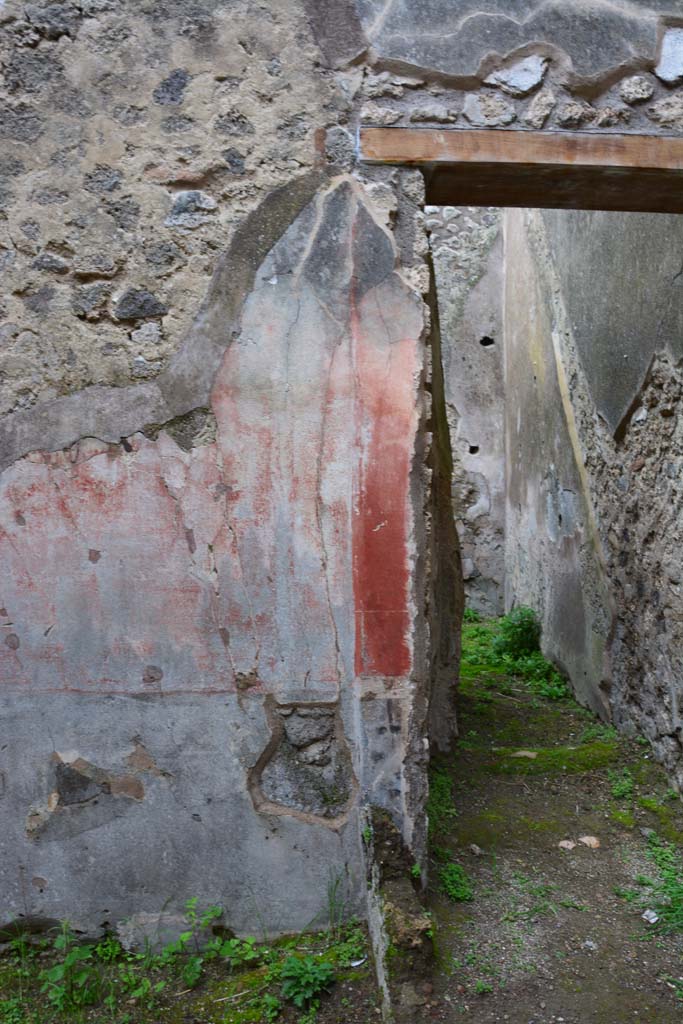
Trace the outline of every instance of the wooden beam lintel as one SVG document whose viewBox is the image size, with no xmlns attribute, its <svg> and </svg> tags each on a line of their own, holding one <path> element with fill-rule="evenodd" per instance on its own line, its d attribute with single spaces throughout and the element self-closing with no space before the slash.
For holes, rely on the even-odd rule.
<svg viewBox="0 0 683 1024">
<path fill-rule="evenodd" d="M 360 132 L 360 159 L 367 163 L 418 167 L 424 171 L 427 189 L 427 201 L 437 204 L 578 208 L 683 213 L 683 138 L 655 136 L 486 129 L 452 129 L 363 127 Z"/>
</svg>

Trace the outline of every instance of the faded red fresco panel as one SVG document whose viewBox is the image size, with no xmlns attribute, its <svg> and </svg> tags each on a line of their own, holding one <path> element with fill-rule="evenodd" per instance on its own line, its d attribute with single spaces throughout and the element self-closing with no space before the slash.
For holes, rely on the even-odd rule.
<svg viewBox="0 0 683 1024">
<path fill-rule="evenodd" d="M 408 528 L 411 508 L 410 477 L 417 423 L 416 384 L 419 374 L 417 338 L 394 336 L 402 330 L 415 330 L 414 310 L 407 310 L 406 324 L 400 322 L 401 304 L 393 294 L 390 284 L 374 291 L 361 305 L 354 323 L 355 353 L 357 376 L 357 417 L 361 455 L 354 499 L 353 564 L 356 617 L 355 671 L 359 675 L 393 677 L 409 675 L 412 666 L 410 596 L 411 563 L 408 548 Z"/>
<path fill-rule="evenodd" d="M 227 692 L 236 686 L 275 693 L 279 699 L 330 699 L 356 675 L 406 676 L 412 665 L 411 579 L 413 555 L 410 479 L 417 431 L 422 350 L 421 302 L 394 271 L 394 252 L 388 235 L 364 206 L 359 190 L 347 182 L 321 197 L 311 245 L 286 235 L 270 254 L 242 311 L 242 330 L 227 349 L 210 398 L 217 423 L 216 440 L 185 452 L 163 431 L 155 441 L 136 433 L 126 448 L 86 440 L 66 452 L 37 452 L 17 461 L 2 474 L 0 497 L 0 686 L 35 690 L 124 693 Z"/>
</svg>

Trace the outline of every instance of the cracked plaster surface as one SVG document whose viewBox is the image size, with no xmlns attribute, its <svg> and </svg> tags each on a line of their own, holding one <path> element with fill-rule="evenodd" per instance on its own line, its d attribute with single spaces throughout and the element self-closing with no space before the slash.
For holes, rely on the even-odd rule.
<svg viewBox="0 0 683 1024">
<path fill-rule="evenodd" d="M 243 310 L 239 334 L 227 350 L 210 394 L 217 425 L 216 441 L 183 451 L 163 430 L 155 442 L 137 432 L 122 446 L 86 438 L 64 452 L 33 452 L 4 471 L 0 499 L 0 546 L 6 571 L 2 599 L 0 662 L 6 686 L 50 690 L 160 693 L 265 688 L 290 699 L 311 688 L 329 698 L 337 695 L 340 682 L 357 674 L 405 675 L 410 664 L 405 506 L 418 413 L 416 387 L 421 367 L 422 306 L 394 271 L 395 253 L 389 236 L 375 221 L 358 188 L 347 180 L 324 192 L 302 212 L 262 264 Z"/>
</svg>

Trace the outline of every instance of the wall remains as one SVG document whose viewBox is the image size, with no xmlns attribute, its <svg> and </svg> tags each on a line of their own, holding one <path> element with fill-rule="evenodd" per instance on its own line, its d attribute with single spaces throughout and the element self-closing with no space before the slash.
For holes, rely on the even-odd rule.
<svg viewBox="0 0 683 1024">
<path fill-rule="evenodd" d="M 613 613 L 594 517 L 594 498 L 586 475 L 582 450 L 577 434 L 566 371 L 559 347 L 563 322 L 558 324 L 551 285 L 542 272 L 549 271 L 550 261 L 536 229 L 540 215 L 535 212 L 505 211 L 505 362 L 507 477 L 506 506 L 506 605 L 531 605 L 538 613 L 542 624 L 544 653 L 568 675 L 579 698 L 605 717 L 609 717 L 610 670 L 607 656 Z"/>
<path fill-rule="evenodd" d="M 322 923 L 330 876 L 339 877 L 350 910 L 362 911 L 366 885 L 358 814 L 366 802 L 388 810 L 417 858 L 424 844 L 431 643 L 427 614 L 439 618 L 439 596 L 430 598 L 430 543 L 429 327 L 421 180 L 409 171 L 354 177 L 324 151 L 324 128 L 348 117 L 350 92 L 322 69 L 304 10 L 296 2 L 274 9 L 248 2 L 134 5 L 100 0 L 86 4 L 5 4 L 2 13 L 5 114 L 3 248 L 6 279 L 0 441 L 0 546 L 4 574 L 0 599 L 0 698 L 5 729 L 0 765 L 2 918 L 63 919 L 90 932 L 128 919 L 137 936 L 179 926 L 186 898 L 224 905 L 229 928 L 250 932 L 257 917 L 273 933 Z"/>
<path fill-rule="evenodd" d="M 678 134 L 683 128 L 683 40 L 680 8 L 669 0 L 645 0 L 636 4 L 616 4 L 603 0 L 573 4 L 560 0 L 494 0 L 482 6 L 480 0 L 427 0 L 423 2 L 359 0 L 346 6 L 357 10 L 357 30 L 364 33 L 372 70 L 363 83 L 363 123 L 378 125 L 452 127 L 651 134 Z M 321 6 L 333 9 L 336 0 L 329 0 Z"/>
</svg>

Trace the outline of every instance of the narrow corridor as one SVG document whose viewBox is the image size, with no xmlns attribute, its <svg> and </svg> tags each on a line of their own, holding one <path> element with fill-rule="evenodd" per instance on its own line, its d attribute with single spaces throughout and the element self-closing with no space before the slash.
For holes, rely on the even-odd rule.
<svg viewBox="0 0 683 1024">
<path fill-rule="evenodd" d="M 648 742 L 623 739 L 563 693 L 563 683 L 538 653 L 504 666 L 493 641 L 500 628 L 494 620 L 471 621 L 464 626 L 459 742 L 455 754 L 432 765 L 429 906 L 437 921 L 434 990 L 420 1010 L 426 1020 L 547 1024 L 612 1024 L 636 1020 L 664 1024 L 680 1020 L 683 1004 L 683 861 L 679 853 L 683 830 L 681 802 L 650 755 Z"/>
</svg>

